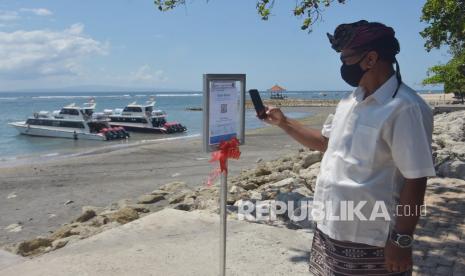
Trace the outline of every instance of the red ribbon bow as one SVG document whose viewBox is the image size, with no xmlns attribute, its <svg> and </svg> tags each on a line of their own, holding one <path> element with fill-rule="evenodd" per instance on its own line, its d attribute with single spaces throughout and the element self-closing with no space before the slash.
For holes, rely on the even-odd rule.
<svg viewBox="0 0 465 276">
<path fill-rule="evenodd" d="M 228 169 L 227 166 L 227 160 L 231 158 L 232 159 L 239 159 L 241 153 L 239 149 L 239 140 L 235 137 L 234 137 L 228 141 L 224 141 L 219 144 L 219 150 L 212 153 L 211 158 L 208 162 L 212 163 L 219 160 L 220 167 L 215 169 L 210 175 L 207 181 L 208 186 L 211 186 L 213 182 L 218 176 L 220 173 L 224 172 L 227 174 Z"/>
</svg>

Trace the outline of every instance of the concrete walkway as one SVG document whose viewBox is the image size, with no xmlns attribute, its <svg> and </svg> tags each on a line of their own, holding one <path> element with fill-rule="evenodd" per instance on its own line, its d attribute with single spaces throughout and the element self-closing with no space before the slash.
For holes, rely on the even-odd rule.
<svg viewBox="0 0 465 276">
<path fill-rule="evenodd" d="M 8 267 L 25 261 L 26 259 L 17 255 L 11 253 L 3 250 L 0 250 L 0 271 Z"/>
<path fill-rule="evenodd" d="M 50 253 L 0 270 L 1 276 L 20 275 L 42 275 L 46 276 L 85 275 L 113 276 L 120 275 L 218 275 L 219 229 L 219 216 L 198 212 L 187 212 L 170 209 L 166 209 L 135 221 Z M 308 275 L 307 262 L 312 236 L 309 232 L 297 231 L 238 221 L 228 221 L 228 256 L 227 275 Z"/>
</svg>

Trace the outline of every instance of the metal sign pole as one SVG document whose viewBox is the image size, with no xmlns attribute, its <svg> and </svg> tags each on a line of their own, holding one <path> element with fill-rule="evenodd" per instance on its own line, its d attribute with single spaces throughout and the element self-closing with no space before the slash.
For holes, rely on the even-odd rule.
<svg viewBox="0 0 465 276">
<path fill-rule="evenodd" d="M 246 74 L 204 74 L 203 79 L 203 148 L 206 152 L 210 152 L 218 150 L 221 141 L 213 140 L 210 139 L 214 132 L 210 132 L 210 123 L 215 124 L 215 116 L 223 116 L 223 111 L 227 113 L 230 110 L 236 109 L 238 114 L 235 136 L 239 139 L 240 145 L 244 144 L 245 128 L 245 104 Z M 225 276 L 226 272 L 226 256 L 227 212 L 226 208 L 227 204 L 227 172 L 222 172 L 221 175 L 220 194 L 219 198 L 220 212 L 220 268 L 219 275 Z M 237 103 L 213 102 L 211 104 L 216 104 L 220 103 L 226 106 L 221 106 L 221 109 L 211 107 L 210 108 L 211 91 L 216 92 L 211 86 L 211 82 L 226 82 L 239 82 L 240 84 L 239 97 Z M 215 136 L 218 137 L 218 128 L 215 128 Z M 227 134 L 229 133 L 220 133 L 220 136 Z M 217 113 L 211 113 L 212 110 Z M 220 123 L 225 124 L 222 120 Z M 221 114 L 217 111 L 221 110 Z M 234 83 L 233 87 L 236 87 Z"/>
<path fill-rule="evenodd" d="M 227 212 L 226 208 L 227 204 L 226 205 L 227 197 L 227 171 L 221 172 L 220 202 L 220 257 L 220 275 L 225 276 L 226 272 L 226 245 L 227 223 Z M 227 165 L 227 159 L 226 161 L 226 167 Z"/>
</svg>

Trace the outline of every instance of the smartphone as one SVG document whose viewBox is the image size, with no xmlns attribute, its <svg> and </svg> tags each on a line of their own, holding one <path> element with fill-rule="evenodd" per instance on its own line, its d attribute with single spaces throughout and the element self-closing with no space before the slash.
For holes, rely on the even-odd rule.
<svg viewBox="0 0 465 276">
<path fill-rule="evenodd" d="M 258 90 L 256 89 L 251 89 L 248 91 L 255 109 L 257 114 L 257 117 L 262 120 L 266 118 L 267 117 L 266 113 L 266 109 L 262 101 Z"/>
</svg>

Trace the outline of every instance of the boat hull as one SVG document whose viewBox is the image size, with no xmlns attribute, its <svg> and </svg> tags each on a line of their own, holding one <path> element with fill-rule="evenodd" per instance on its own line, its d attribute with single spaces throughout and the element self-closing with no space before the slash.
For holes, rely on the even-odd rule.
<svg viewBox="0 0 465 276">
<path fill-rule="evenodd" d="M 78 130 L 74 131 L 75 130 L 65 130 L 54 128 L 46 128 L 38 126 L 28 125 L 23 122 L 19 122 L 15 123 L 10 123 L 9 125 L 16 128 L 19 133 L 25 135 L 43 137 L 63 138 L 70 139 L 80 140 L 81 139 L 88 140 L 92 140 L 103 141 L 107 140 L 105 136 L 100 134 L 88 133 L 83 132 Z"/>
<path fill-rule="evenodd" d="M 122 123 L 110 122 L 109 123 L 111 127 L 122 127 L 127 131 L 137 132 L 148 133 L 159 133 L 161 134 L 166 133 L 166 129 L 164 128 L 156 128 L 150 127 L 146 125 L 140 124 L 141 125 L 133 124 L 125 123 L 127 124 Z"/>
</svg>

